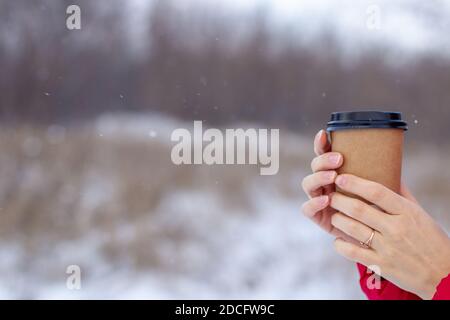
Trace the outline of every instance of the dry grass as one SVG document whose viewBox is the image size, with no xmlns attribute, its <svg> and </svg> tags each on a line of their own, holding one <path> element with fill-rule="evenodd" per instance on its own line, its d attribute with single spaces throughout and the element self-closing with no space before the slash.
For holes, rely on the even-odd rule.
<svg viewBox="0 0 450 320">
<path fill-rule="evenodd" d="M 244 166 L 215 168 L 200 166 L 177 167 L 170 162 L 170 146 L 155 139 L 136 139 L 100 136 L 92 127 L 68 128 L 63 140 L 55 142 L 50 139 L 46 128 L 21 127 L 1 130 L 0 148 L 2 152 L 0 156 L 0 189 L 1 209 L 0 236 L 3 241 L 13 241 L 20 244 L 30 257 L 39 256 L 42 252 L 67 241 L 79 239 L 95 230 L 105 235 L 106 239 L 103 249 L 105 256 L 113 260 L 131 256 L 137 267 L 158 267 L 160 263 L 158 248 L 162 242 L 179 243 L 195 237 L 186 226 L 174 224 L 160 229 L 157 222 L 151 223 L 163 198 L 180 190 L 207 190 L 222 194 L 222 204 L 229 208 L 247 208 L 251 205 L 245 192 L 258 172 L 256 168 L 250 169 Z M 121 235 L 123 226 L 129 226 L 131 236 L 124 241 Z"/>
<path fill-rule="evenodd" d="M 303 198 L 299 186 L 301 177 L 308 171 L 312 153 L 309 143 L 309 136 L 305 139 L 292 135 L 282 135 L 279 174 L 273 177 L 261 177 L 257 167 L 241 166 L 192 166 L 176 167 L 170 161 L 170 145 L 156 139 L 132 139 L 128 137 L 117 137 L 99 136 L 93 127 L 67 128 L 63 139 L 56 141 L 49 136 L 46 128 L 3 128 L 0 133 L 0 188 L 1 210 L 0 235 L 2 241 L 12 241 L 21 246 L 29 257 L 36 257 L 60 244 L 83 238 L 94 230 L 104 235 L 105 240 L 101 248 L 102 254 L 113 263 L 128 258 L 136 268 L 167 268 L 168 264 L 177 272 L 182 270 L 182 256 L 165 259 L 162 252 L 163 245 L 180 246 L 191 241 L 202 241 L 201 237 L 192 230 L 192 225 L 172 221 L 161 227 L 161 220 L 165 213 L 160 208 L 162 201 L 179 190 L 209 192 L 219 195 L 220 208 L 210 207 L 212 219 L 225 207 L 230 214 L 254 214 L 250 191 L 255 187 L 272 190 L 283 197 L 300 202 Z M 436 153 L 434 149 L 426 150 L 415 148 L 407 151 L 404 176 L 425 206 L 446 228 L 450 227 L 450 215 L 446 210 L 450 204 L 450 173 L 444 169 L 448 155 L 444 152 Z M 124 225 L 129 232 L 126 236 L 123 231 Z"/>
</svg>

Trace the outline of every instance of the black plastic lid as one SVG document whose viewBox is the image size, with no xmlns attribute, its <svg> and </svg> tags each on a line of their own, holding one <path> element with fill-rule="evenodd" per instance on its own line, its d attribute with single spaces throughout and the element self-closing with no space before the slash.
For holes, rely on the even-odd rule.
<svg viewBox="0 0 450 320">
<path fill-rule="evenodd" d="M 335 112 L 331 114 L 331 118 L 327 126 L 327 132 L 345 129 L 381 128 L 394 128 L 406 130 L 408 129 L 406 122 L 402 120 L 402 116 L 400 112 L 372 111 L 353 111 L 349 112 Z"/>
</svg>

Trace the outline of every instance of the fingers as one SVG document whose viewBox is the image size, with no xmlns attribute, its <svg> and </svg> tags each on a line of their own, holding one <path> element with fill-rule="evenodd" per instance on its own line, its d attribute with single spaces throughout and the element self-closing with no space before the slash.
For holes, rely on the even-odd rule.
<svg viewBox="0 0 450 320">
<path fill-rule="evenodd" d="M 359 242 L 346 234 L 342 231 L 336 228 L 329 223 L 325 223 L 324 220 L 330 219 L 330 218 L 334 212 L 327 211 L 326 213 L 328 202 L 327 196 L 314 198 L 304 203 L 302 207 L 303 214 L 310 219 L 320 227 L 328 233 L 335 237 L 339 237 L 356 244 L 359 244 Z"/>
<path fill-rule="evenodd" d="M 345 191 L 359 196 L 367 201 L 376 205 L 390 214 L 398 214 L 405 212 L 405 208 L 409 208 L 411 203 L 406 199 L 384 186 L 378 183 L 360 178 L 349 174 L 343 174 L 338 176 L 335 180 L 336 185 Z"/>
<path fill-rule="evenodd" d="M 365 248 L 359 246 L 346 241 L 340 238 L 337 238 L 334 243 L 335 249 L 339 254 L 352 261 L 360 263 L 367 266 L 372 265 L 378 265 L 378 257 L 375 251 Z"/>
<path fill-rule="evenodd" d="M 346 196 L 340 193 L 333 193 L 330 197 L 330 206 L 335 209 L 356 220 L 366 225 L 371 228 L 383 233 L 386 229 L 389 223 L 390 223 L 389 219 L 391 216 L 383 212 L 376 209 L 360 200 Z"/>
<path fill-rule="evenodd" d="M 336 171 L 320 171 L 307 176 L 303 179 L 302 184 L 303 189 L 306 194 L 310 197 L 314 197 L 320 195 L 320 189 L 325 186 L 333 183 L 337 175 Z"/>
<path fill-rule="evenodd" d="M 324 209 L 328 206 L 329 201 L 329 197 L 327 195 L 323 195 L 323 196 L 316 197 L 309 200 L 305 202 L 302 206 L 302 210 L 305 216 L 311 218 L 318 212 Z"/>
<path fill-rule="evenodd" d="M 316 135 L 314 141 L 314 151 L 316 155 L 320 155 L 324 153 L 329 151 L 331 149 L 331 145 L 328 140 L 326 133 L 324 130 L 320 130 Z"/>
<path fill-rule="evenodd" d="M 331 224 L 336 228 L 342 231 L 346 234 L 359 241 L 364 243 L 370 238 L 372 233 L 374 230 L 364 224 L 345 215 L 339 212 L 338 212 L 332 216 L 331 220 Z M 376 230 L 371 243 L 371 248 L 375 249 L 380 248 L 379 244 L 379 240 L 381 240 L 381 235 Z"/>
<path fill-rule="evenodd" d="M 342 155 L 336 152 L 328 152 L 324 154 L 322 154 L 314 158 L 311 163 L 311 168 L 313 172 L 321 171 L 326 170 L 335 169 L 341 166 L 343 162 L 343 158 Z"/>
</svg>

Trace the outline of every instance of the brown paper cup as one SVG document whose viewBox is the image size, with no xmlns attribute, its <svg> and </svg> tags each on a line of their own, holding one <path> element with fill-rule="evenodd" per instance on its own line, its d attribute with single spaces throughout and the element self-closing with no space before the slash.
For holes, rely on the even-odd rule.
<svg viewBox="0 0 450 320">
<path fill-rule="evenodd" d="M 406 129 L 406 123 L 401 120 L 401 115 L 398 113 L 375 111 L 364 111 L 358 112 L 334 113 L 327 129 L 330 135 L 332 151 L 342 153 L 344 161 L 342 166 L 337 170 L 338 174 L 349 173 L 365 179 L 377 182 L 385 186 L 398 193 L 400 192 L 402 164 L 403 143 L 404 133 Z M 337 121 L 335 114 L 345 114 Z M 343 191 L 337 189 L 338 193 Z"/>
</svg>

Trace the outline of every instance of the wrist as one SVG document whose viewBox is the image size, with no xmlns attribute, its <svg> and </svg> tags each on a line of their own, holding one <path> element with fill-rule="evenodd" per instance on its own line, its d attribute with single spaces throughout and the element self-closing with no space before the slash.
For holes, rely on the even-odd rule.
<svg viewBox="0 0 450 320">
<path fill-rule="evenodd" d="M 431 275 L 424 285 L 423 290 L 419 295 L 422 299 L 427 300 L 431 300 L 435 294 L 438 286 L 441 281 L 447 276 L 448 276 L 448 273 L 444 275 L 443 273 L 441 273 L 437 274 Z"/>
<path fill-rule="evenodd" d="M 435 268 L 430 268 L 426 283 L 425 282 L 423 294 L 419 295 L 424 299 L 432 299 L 436 292 L 438 286 L 442 280 L 449 276 L 450 272 L 450 250 L 447 250 L 448 253 L 443 255 L 443 260 L 440 261 L 439 265 L 436 265 Z"/>
</svg>

